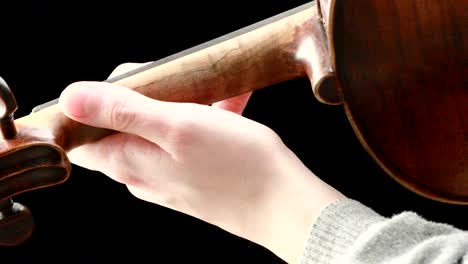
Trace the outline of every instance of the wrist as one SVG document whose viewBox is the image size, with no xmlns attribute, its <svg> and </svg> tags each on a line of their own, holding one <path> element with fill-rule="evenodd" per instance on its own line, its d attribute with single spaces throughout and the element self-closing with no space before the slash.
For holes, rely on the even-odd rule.
<svg viewBox="0 0 468 264">
<path fill-rule="evenodd" d="M 274 176 L 271 182 L 266 186 L 267 190 L 262 200 L 253 212 L 253 224 L 244 231 L 248 231 L 247 238 L 265 247 L 281 258 L 289 263 L 298 263 L 303 253 L 308 234 L 323 208 L 337 200 L 345 197 L 342 194 L 318 178 L 288 149 L 284 146 L 284 150 L 279 152 L 281 155 L 273 162 L 274 172 Z"/>
</svg>

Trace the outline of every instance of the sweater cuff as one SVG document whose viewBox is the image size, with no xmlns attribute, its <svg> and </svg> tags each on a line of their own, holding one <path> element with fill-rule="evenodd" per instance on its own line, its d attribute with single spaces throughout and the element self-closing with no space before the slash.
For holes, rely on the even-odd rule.
<svg viewBox="0 0 468 264">
<path fill-rule="evenodd" d="M 344 254 L 347 249 L 352 245 L 359 235 L 369 228 L 370 225 L 386 219 L 369 208 L 357 201 L 346 198 L 334 202 L 323 209 L 319 217 L 313 225 L 308 237 L 301 264 L 324 263 L 332 263 L 333 260 Z"/>
</svg>

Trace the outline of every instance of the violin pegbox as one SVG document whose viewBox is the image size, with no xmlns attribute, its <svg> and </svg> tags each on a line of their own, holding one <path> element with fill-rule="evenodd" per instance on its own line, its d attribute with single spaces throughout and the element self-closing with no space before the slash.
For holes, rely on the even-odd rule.
<svg viewBox="0 0 468 264">
<path fill-rule="evenodd" d="M 71 165 L 64 150 L 59 146 L 53 143 L 53 136 L 42 130 L 31 128 L 21 128 L 17 130 L 14 121 L 14 113 L 17 109 L 17 103 L 11 91 L 5 81 L 0 77 L 0 127 L 3 137 L 0 141 L 0 246 L 12 246 L 20 244 L 27 240 L 32 233 L 34 226 L 32 214 L 25 206 L 13 202 L 12 197 L 21 193 L 62 183 L 68 179 L 71 171 Z"/>
</svg>

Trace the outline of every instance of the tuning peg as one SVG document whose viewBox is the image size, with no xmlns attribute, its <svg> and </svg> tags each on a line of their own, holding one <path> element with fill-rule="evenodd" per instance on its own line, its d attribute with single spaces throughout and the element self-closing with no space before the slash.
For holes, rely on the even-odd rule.
<svg viewBox="0 0 468 264">
<path fill-rule="evenodd" d="M 3 136 L 3 140 L 0 140 L 0 246 L 12 246 L 21 244 L 27 240 L 31 235 L 34 228 L 34 222 L 33 217 L 29 209 L 18 203 L 13 202 L 12 197 L 23 192 L 54 185 L 64 182 L 69 177 L 71 169 L 70 163 L 64 151 L 51 140 L 44 138 L 42 133 L 36 129 L 29 128 L 18 131 L 15 125 L 14 118 L 14 113 L 18 107 L 14 96 L 10 89 L 4 80 L 0 76 L 0 130 Z"/>
</svg>

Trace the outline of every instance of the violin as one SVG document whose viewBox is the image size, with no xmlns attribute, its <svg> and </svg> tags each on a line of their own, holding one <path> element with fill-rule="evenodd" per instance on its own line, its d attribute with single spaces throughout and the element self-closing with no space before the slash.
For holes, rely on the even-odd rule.
<svg viewBox="0 0 468 264">
<path fill-rule="evenodd" d="M 104 81 L 128 87 L 149 97 L 159 100 L 208 104 L 296 78 L 309 78 L 313 94 L 322 103 L 342 107 L 358 139 L 372 158 L 389 176 L 408 189 L 426 198 L 446 203 L 468 205 L 468 119 L 468 91 L 465 83 L 466 61 L 466 18 L 467 2 L 458 0 L 430 1 L 363 0 L 359 1 L 329 0 L 317 0 L 216 39 Z M 115 131 L 83 125 L 68 118 L 61 112 L 56 100 L 35 108 L 31 114 L 15 120 L 14 113 L 17 109 L 17 101 L 5 81 L 0 79 L 1 114 L 0 127 L 3 137 L 0 143 L 0 246 L 19 245 L 31 236 L 34 224 L 31 212 L 23 205 L 13 202 L 12 198 L 21 193 L 62 183 L 70 177 L 71 166 L 66 154 L 72 149 L 101 139 Z"/>
</svg>

